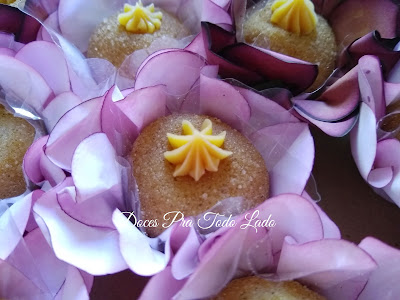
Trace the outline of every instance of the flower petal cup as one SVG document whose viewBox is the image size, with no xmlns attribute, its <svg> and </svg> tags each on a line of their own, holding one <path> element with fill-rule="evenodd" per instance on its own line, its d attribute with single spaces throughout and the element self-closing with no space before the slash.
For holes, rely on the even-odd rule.
<svg viewBox="0 0 400 300">
<path fill-rule="evenodd" d="M 260 214 L 256 219 L 249 217 L 253 212 L 247 213 L 238 218 L 235 227 L 223 228 L 207 236 L 205 240 L 192 257 L 195 262 L 191 269 L 182 276 L 182 257 L 176 256 L 165 270 L 151 278 L 141 295 L 140 299 L 201 299 L 205 298 L 218 299 L 240 299 L 239 295 L 248 295 L 250 300 L 273 292 L 303 299 L 373 299 L 377 296 L 395 300 L 398 288 L 395 279 L 398 275 L 400 251 L 390 247 L 373 238 L 365 238 L 358 246 L 340 238 L 340 234 L 336 227 L 323 224 L 315 207 L 307 200 L 298 196 L 285 194 L 270 199 L 254 209 Z M 261 222 L 271 215 L 276 222 L 275 226 L 256 227 L 257 221 Z M 235 278 L 242 278 L 247 284 L 232 286 Z M 382 271 L 390 260 L 394 264 L 389 267 L 390 275 Z M 235 292 L 225 296 L 230 285 Z M 297 288 L 290 289 L 291 284 Z M 303 297 L 305 292 L 309 297 Z M 271 288 L 275 285 L 280 288 Z M 304 215 L 309 216 L 305 220 Z"/>
<path fill-rule="evenodd" d="M 43 136 L 54 127 L 58 120 L 67 110 L 81 102 L 80 98 L 71 91 L 71 77 L 64 57 L 61 50 L 54 44 L 42 41 L 35 41 L 25 44 L 15 41 L 12 34 L 2 33 L 0 39 L 9 41 L 6 47 L 2 46 L 0 50 L 0 96 L 2 141 L 1 154 L 2 172 L 1 176 L 2 184 L 0 192 L 3 206 L 0 215 L 0 219 L 3 224 L 10 224 L 15 221 L 18 230 L 8 230 L 8 226 L 2 227 L 0 258 L 5 259 L 13 250 L 21 238 L 27 224 L 33 202 L 34 197 L 31 191 L 42 184 L 42 180 L 34 175 L 41 172 L 48 173 L 49 178 L 52 177 L 51 183 L 55 184 L 65 178 L 64 172 L 50 163 L 44 158 L 40 160 L 40 152 L 33 151 L 34 145 L 37 145 L 37 141 L 43 141 Z M 31 168 L 29 153 L 36 158 L 35 166 Z M 14 186 L 17 182 L 21 182 L 18 188 L 11 192 L 7 187 Z"/>
<path fill-rule="evenodd" d="M 23 7 L 23 11 L 39 20 L 43 26 L 38 35 L 38 39 L 55 42 L 63 49 L 72 67 L 77 73 L 81 72 L 79 59 L 84 55 L 91 58 L 87 62 L 96 73 L 112 80 L 117 80 L 118 86 L 123 89 L 133 86 L 135 72 L 145 58 L 155 51 L 170 48 L 183 48 L 199 31 L 200 22 L 205 21 L 217 24 L 227 29 L 232 29 L 232 20 L 228 11 L 229 6 L 211 0 L 179 1 L 139 1 L 84 1 L 58 1 L 47 3 L 37 0 L 28 0 Z M 141 19 L 143 10 L 151 6 L 156 13 L 163 12 L 160 29 L 152 33 L 131 33 L 120 24 L 117 17 L 117 13 L 123 13 L 125 7 L 139 6 L 143 7 L 134 16 Z M 150 24 L 145 20 L 136 19 L 130 23 Z M 118 68 L 117 77 L 114 73 Z"/>
<path fill-rule="evenodd" d="M 25 44 L 32 41 L 36 40 L 37 34 L 40 28 L 40 23 L 33 18 L 25 14 L 16 8 L 9 5 L 0 4 L 0 32 L 5 33 L 13 34 L 15 38 L 17 45 L 22 46 L 21 44 Z M 3 39 L 4 35 L 0 41 L 0 45 L 3 47 L 9 46 L 12 42 L 10 39 Z M 8 44 L 3 43 L 8 40 Z"/>
<path fill-rule="evenodd" d="M 89 299 L 89 292 L 93 283 L 93 276 L 79 270 L 61 261 L 57 258 L 39 229 L 37 228 L 27 234 L 6 260 L 0 260 L 0 281 L 2 288 L 0 292 L 0 297 L 7 299 L 16 299 L 20 298 L 33 299 Z"/>
<path fill-rule="evenodd" d="M 298 116 L 317 126 L 326 133 L 332 136 L 342 136 L 347 134 L 356 123 L 360 96 L 358 89 L 356 72 L 358 59 L 364 55 L 376 55 L 381 59 L 385 69 L 385 74 L 389 73 L 398 59 L 400 53 L 394 49 L 399 40 L 398 21 L 399 4 L 395 1 L 380 1 L 374 0 L 361 2 L 357 0 L 335 1 L 308 1 L 290 1 L 290 4 L 308 2 L 315 8 L 315 12 L 327 20 L 335 36 L 337 47 L 337 53 L 335 66 L 329 77 L 325 81 L 310 89 L 318 74 L 317 67 L 318 63 L 300 60 L 293 57 L 272 51 L 269 47 L 257 45 L 252 42 L 245 43 L 243 24 L 247 21 L 246 10 L 251 12 L 251 8 L 255 3 L 251 1 L 232 1 L 232 9 L 236 26 L 236 32 L 229 32 L 211 24 L 203 24 L 203 29 L 201 33 L 187 49 L 203 56 L 212 63 L 220 66 L 220 75 L 224 78 L 234 78 L 259 90 L 267 89 L 275 86 L 288 88 L 295 96 L 290 100 Z M 261 33 L 256 40 L 268 45 L 274 43 Z M 299 39 L 298 33 L 289 33 L 288 38 Z M 254 1 L 264 7 L 267 1 Z M 301 52 L 297 47 L 301 45 L 293 42 L 296 46 L 294 52 Z M 269 22 L 268 15 L 264 15 L 265 20 L 260 22 Z M 278 26 L 271 25 L 273 33 Z M 257 26 L 262 28 L 262 23 Z"/>
<path fill-rule="evenodd" d="M 79 93 L 84 96 L 91 93 L 96 94 L 98 85 L 90 73 L 78 74 L 71 69 L 63 52 L 53 43 L 45 41 L 34 41 L 39 25 L 35 20 L 8 6 L 0 5 L 0 13 L 5 12 L 7 18 L 1 18 L 0 27 L 0 75 L 1 135 L 2 179 L 14 181 L 12 175 L 20 168 L 21 172 L 22 189 L 18 192 L 9 195 L 2 181 L 0 207 L 0 247 L 1 273 L 9 276 L 0 276 L 2 280 L 11 280 L 23 285 L 22 289 L 8 281 L 6 286 L 1 291 L 0 297 L 10 298 L 21 297 L 29 297 L 39 299 L 52 299 L 56 297 L 87 299 L 91 285 L 90 276 L 80 274 L 78 270 L 58 260 L 38 229 L 32 213 L 32 208 L 37 199 L 41 197 L 44 191 L 62 182 L 66 177 L 66 173 L 51 162 L 44 154 L 43 146 L 47 140 L 46 134 L 51 131 L 62 115 L 82 101 Z M 16 153 L 21 153 L 13 174 L 8 173 L 7 160 Z M 52 269 L 37 269 L 37 265 Z M 83 285 L 82 275 L 87 286 L 81 289 Z M 25 136 L 30 132 L 30 140 Z"/>
<path fill-rule="evenodd" d="M 351 133 L 351 139 L 352 153 L 361 175 L 376 192 L 390 201 L 400 206 L 400 191 L 398 182 L 400 177 L 398 156 L 400 152 L 398 136 L 399 129 L 398 114 L 398 97 L 400 89 L 400 80 L 396 77 L 399 71 L 399 64 L 396 65 L 389 76 L 384 76 L 380 62 L 376 56 L 365 56 L 360 59 L 359 64 L 360 68 L 358 73 L 361 97 L 362 101 L 360 109 L 359 119 L 356 126 Z"/>
<path fill-rule="evenodd" d="M 0 282 L 0 298 L 11 299 L 21 298 L 38 299 L 72 298 L 77 299 L 88 299 L 93 277 L 57 259 L 33 219 L 32 206 L 43 192 L 35 189 L 40 182 L 26 179 L 30 172 L 26 167 L 26 161 L 30 159 L 23 156 L 27 148 L 32 151 L 31 143 L 40 139 L 46 132 L 52 128 L 62 114 L 74 105 L 82 101 L 70 91 L 70 79 L 62 53 L 54 44 L 34 41 L 39 25 L 35 20 L 8 6 L 0 5 L 0 14 L 5 13 L 5 18 L 1 18 L 0 27 L 3 32 L 0 35 L 0 93 L 2 145 L 2 176 L 18 181 L 9 172 L 3 165 L 7 163 L 7 157 L 22 151 L 21 155 L 15 168 L 23 173 L 21 190 L 11 194 L 7 190 L 8 183 L 2 182 L 0 205 Z M 60 180 L 65 176 L 62 170 L 54 168 L 43 160 L 38 168 L 51 174 L 55 181 Z M 48 107 L 58 106 L 58 114 Z M 49 66 L 56 67 L 56 73 Z"/>
<path fill-rule="evenodd" d="M 200 56 L 185 50 L 163 50 L 152 55 L 139 67 L 134 89 L 121 90 L 114 86 L 103 96 L 86 101 L 67 112 L 54 127 L 43 146 L 45 155 L 54 165 L 63 170 L 67 175 L 63 182 L 51 187 L 35 203 L 33 209 L 37 223 L 50 239 L 52 247 L 59 258 L 91 274 L 98 275 L 118 272 L 128 267 L 140 275 L 153 275 L 163 270 L 173 256 L 192 252 L 201 243 L 201 235 L 195 227 L 183 227 L 176 223 L 157 237 L 149 238 L 138 224 L 132 224 L 133 219 L 142 221 L 140 213 L 140 198 L 132 175 L 135 164 L 130 163 L 129 155 L 133 144 L 145 127 L 159 118 L 180 113 L 200 114 L 218 118 L 248 138 L 263 158 L 270 177 L 270 196 L 286 193 L 303 194 L 311 173 L 314 157 L 314 145 L 307 124 L 301 122 L 288 111 L 275 102 L 247 89 L 231 85 L 216 78 L 217 67 L 209 64 Z M 217 206 L 232 209 L 231 203 L 241 206 L 241 199 L 221 199 Z M 278 97 L 287 97 L 286 91 L 276 90 L 270 93 Z"/>
</svg>

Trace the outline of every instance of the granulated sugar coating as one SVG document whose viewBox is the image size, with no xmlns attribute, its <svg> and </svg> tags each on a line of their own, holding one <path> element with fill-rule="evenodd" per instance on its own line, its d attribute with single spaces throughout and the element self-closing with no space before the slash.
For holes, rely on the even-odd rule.
<svg viewBox="0 0 400 300">
<path fill-rule="evenodd" d="M 381 120 L 379 125 L 381 129 L 387 132 L 392 132 L 396 130 L 400 127 L 400 101 L 398 100 L 393 102 L 386 108 L 386 112 L 387 116 L 382 120 Z M 395 137 L 400 141 L 400 131 L 396 133 Z"/>
<path fill-rule="evenodd" d="M 217 300 L 283 300 L 324 300 L 325 298 L 310 290 L 306 287 L 295 281 L 276 282 L 268 281 L 262 278 L 253 276 L 251 277 L 245 277 L 232 280 L 217 296 L 212 299 Z"/>
<path fill-rule="evenodd" d="M 300 59 L 318 65 L 318 76 L 315 82 L 309 89 L 310 91 L 320 87 L 333 71 L 335 67 L 335 63 L 337 52 L 337 48 L 334 34 L 327 21 L 322 17 L 318 15 L 318 21 L 316 29 L 307 35 L 300 35 L 289 32 L 275 25 L 270 22 L 271 14 L 271 6 L 274 1 L 265 1 L 250 10 L 248 16 L 244 24 L 243 30 L 244 38 L 247 43 Z"/>
<path fill-rule="evenodd" d="M 16 196 L 24 192 L 26 188 L 26 184 L 24 180 L 22 169 L 22 163 L 24 155 L 28 148 L 32 143 L 34 138 L 35 132 L 34 128 L 26 121 L 20 118 L 15 117 L 4 109 L 4 107 L 0 105 L 0 199 Z"/>
<path fill-rule="evenodd" d="M 160 30 L 155 31 L 153 34 L 148 33 L 144 34 L 138 34 L 127 32 L 124 27 L 120 25 L 116 14 L 104 20 L 95 30 L 90 38 L 87 56 L 91 58 L 101 58 L 106 59 L 111 62 L 114 66 L 119 67 L 128 55 L 137 50 L 149 47 L 152 42 L 156 39 L 165 36 L 179 39 L 184 37 L 190 35 L 190 31 L 173 16 L 165 11 L 160 9 L 163 14 L 163 16 Z"/>
<path fill-rule="evenodd" d="M 247 200 L 243 211 L 256 206 L 268 198 L 269 192 L 269 178 L 264 161 L 261 156 L 249 141 L 237 131 L 215 118 L 195 115 L 171 115 L 157 120 L 144 129 L 134 144 L 131 156 L 133 162 L 134 174 L 139 190 L 139 197 L 144 220 L 156 219 L 162 224 L 164 214 L 171 211 L 180 211 L 186 216 L 194 216 L 209 209 L 219 201 L 229 197 L 242 196 Z M 231 156 L 221 161 L 217 172 L 207 172 L 196 182 L 191 176 L 173 177 L 175 166 L 164 159 L 164 151 L 172 150 L 167 139 L 167 133 L 182 134 L 182 120 L 191 121 L 195 128 L 200 129 L 203 122 L 207 117 L 213 122 L 213 136 L 226 130 L 226 136 L 223 148 L 233 152 Z M 164 230 L 160 226 L 156 228 L 145 228 L 150 236 L 156 236 Z"/>
</svg>

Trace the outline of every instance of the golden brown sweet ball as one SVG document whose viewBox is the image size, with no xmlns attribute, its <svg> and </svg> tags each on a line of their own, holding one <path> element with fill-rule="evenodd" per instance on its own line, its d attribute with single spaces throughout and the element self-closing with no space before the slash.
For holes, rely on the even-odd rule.
<svg viewBox="0 0 400 300">
<path fill-rule="evenodd" d="M 176 18 L 172 15 L 161 9 L 141 6 L 139 3 L 135 6 L 131 6 L 125 10 L 125 12 L 114 15 L 104 20 L 95 30 L 90 38 L 87 56 L 93 58 L 102 58 L 111 62 L 114 66 L 118 67 L 122 64 L 126 57 L 135 51 L 149 47 L 153 41 L 161 37 L 180 38 L 190 35 L 190 31 Z M 123 13 L 125 19 L 121 20 Z"/>
<path fill-rule="evenodd" d="M 171 211 L 180 211 L 186 216 L 194 216 L 211 208 L 219 201 L 229 197 L 243 196 L 246 200 L 244 210 L 254 207 L 268 198 L 269 192 L 269 178 L 264 161 L 259 153 L 249 141 L 242 134 L 215 118 L 197 115 L 186 115 L 174 114 L 159 119 L 147 126 L 135 141 L 131 155 L 134 168 L 133 172 L 137 182 L 142 213 L 142 219 L 149 220 L 156 219 L 163 222 L 164 214 Z M 223 153 L 229 151 L 233 153 L 219 162 L 218 170 L 214 172 L 206 171 L 197 181 L 189 175 L 173 177 L 177 166 L 165 159 L 164 153 L 173 149 L 167 137 L 167 132 L 178 135 L 182 134 L 182 125 L 184 120 L 189 121 L 196 128 L 200 128 L 207 118 L 212 122 L 212 135 L 217 135 L 224 131 L 226 135 L 222 148 Z M 164 230 L 160 226 L 156 228 L 145 228 L 150 236 L 156 236 Z"/>
<path fill-rule="evenodd" d="M 25 120 L 15 117 L 10 113 L 6 111 L 4 107 L 0 104 L 0 199 L 16 196 L 23 193 L 26 189 L 26 185 L 23 174 L 22 167 L 23 158 L 28 148 L 32 143 L 34 138 L 35 132 L 34 128 Z"/>
<path fill-rule="evenodd" d="M 391 114 L 390 116 L 386 116 L 384 120 L 382 121 L 380 125 L 381 129 L 387 132 L 391 132 L 395 130 L 400 127 L 400 99 L 399 99 L 390 104 L 386 109 L 386 115 Z M 400 141 L 400 132 L 398 132 L 395 137 Z"/>
<path fill-rule="evenodd" d="M 263 1 L 248 11 L 243 28 L 244 39 L 248 43 L 306 61 L 313 63 L 318 65 L 319 71 L 317 79 L 308 91 L 314 90 L 324 83 L 324 82 L 334 70 L 337 52 L 337 48 L 334 33 L 326 20 L 321 15 L 316 15 L 316 27 L 308 33 L 297 33 L 296 29 L 291 31 L 284 29 L 277 23 L 271 22 L 273 0 Z"/>
<path fill-rule="evenodd" d="M 217 300 L 290 300 L 323 300 L 325 298 L 307 288 L 296 281 L 272 282 L 258 277 L 252 276 L 232 280 L 217 296 L 212 299 Z"/>
</svg>

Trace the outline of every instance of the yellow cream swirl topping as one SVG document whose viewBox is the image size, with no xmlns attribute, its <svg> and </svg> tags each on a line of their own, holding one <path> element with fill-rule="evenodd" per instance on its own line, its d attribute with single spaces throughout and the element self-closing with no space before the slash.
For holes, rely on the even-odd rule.
<svg viewBox="0 0 400 300">
<path fill-rule="evenodd" d="M 184 120 L 182 122 L 182 127 L 183 135 L 167 134 L 168 140 L 174 150 L 165 152 L 164 157 L 171 163 L 176 165 L 173 177 L 189 175 L 197 181 L 205 174 L 205 170 L 213 172 L 218 171 L 219 161 L 233 154 L 232 152 L 221 149 L 225 139 L 226 132 L 224 131 L 217 135 L 212 135 L 212 123 L 209 119 L 205 119 L 201 127 L 201 131 L 197 130 L 190 121 Z"/>
<path fill-rule="evenodd" d="M 318 20 L 315 11 L 313 3 L 309 0 L 277 0 L 272 4 L 271 11 L 272 9 L 271 23 L 275 24 L 283 29 L 297 34 L 304 35 L 311 33 L 315 28 Z"/>
<path fill-rule="evenodd" d="M 8 4 L 9 5 L 17 1 L 15 0 L 0 0 L 0 4 Z"/>
<path fill-rule="evenodd" d="M 153 33 L 161 28 L 162 12 L 154 12 L 154 3 L 144 7 L 140 0 L 134 6 L 129 4 L 124 4 L 124 12 L 118 15 L 118 20 L 121 25 L 124 26 L 127 31 L 134 33 Z"/>
</svg>

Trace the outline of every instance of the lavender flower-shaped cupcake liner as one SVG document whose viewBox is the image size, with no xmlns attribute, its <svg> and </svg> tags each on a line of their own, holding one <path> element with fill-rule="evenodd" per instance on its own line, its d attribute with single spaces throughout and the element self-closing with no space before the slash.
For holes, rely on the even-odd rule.
<svg viewBox="0 0 400 300">
<path fill-rule="evenodd" d="M 3 33 L 8 33 L 14 35 L 16 41 L 24 44 L 35 40 L 38 32 L 40 28 L 40 23 L 33 18 L 27 15 L 20 11 L 15 7 L 10 6 L 6 5 L 0 5 L 0 31 Z M 8 47 L 10 44 L 6 44 L 2 41 L 1 43 L 2 47 Z M 10 43 L 14 41 L 9 40 Z"/>
<path fill-rule="evenodd" d="M 360 90 L 362 101 L 360 111 L 359 120 L 356 126 L 351 133 L 351 137 L 352 153 L 361 175 L 377 192 L 389 200 L 394 202 L 398 205 L 400 204 L 399 171 L 399 167 L 398 156 L 400 143 L 396 137 L 399 127 L 398 122 L 394 119 L 393 124 L 388 128 L 385 127 L 385 123 L 390 122 L 391 118 L 396 117 L 397 111 L 389 113 L 386 108 L 391 105 L 395 105 L 400 91 L 400 85 L 396 75 L 398 71 L 398 64 L 394 69 L 387 82 L 384 79 L 380 63 L 377 57 L 373 56 L 365 56 L 360 59 L 359 63 L 360 69 L 358 74 Z"/>
<path fill-rule="evenodd" d="M 89 299 L 88 291 L 90 291 L 93 281 L 93 276 L 79 270 L 61 261 L 55 256 L 54 252 L 49 246 L 41 231 L 36 228 L 26 234 L 24 238 L 20 240 L 17 246 L 9 256 L 5 259 L 0 259 L 0 297 L 8 299 Z M 8 225 L 8 230 L 14 230 L 13 226 Z"/>
<path fill-rule="evenodd" d="M 32 42 L 25 44 L 15 42 L 13 36 L 2 32 L 0 36 L 0 41 L 8 41 L 7 46 L 0 48 L 0 87 L 1 103 L 16 117 L 26 119 L 36 130 L 35 140 L 40 140 L 43 135 L 52 128 L 62 114 L 81 101 L 70 89 L 70 78 L 62 52 L 53 44 L 46 42 Z M 33 203 L 33 196 L 31 192 L 37 182 L 28 180 L 26 193 L 18 197 L 2 200 L 3 208 L 0 216 L 1 222 L 5 225 L 0 236 L 1 243 L 1 258 L 5 259 L 13 250 L 24 233 Z M 18 231 L 7 231 L 7 225 L 15 221 Z M 58 174 L 59 179 L 66 176 L 61 170 Z M 25 170 L 23 162 L 20 168 Z"/>
<path fill-rule="evenodd" d="M 155 6 L 163 9 L 177 18 L 191 32 L 188 36 L 177 38 L 160 37 L 154 40 L 150 46 L 143 49 L 134 51 L 117 70 L 111 63 L 103 59 L 92 58 L 85 61 L 82 56 L 87 52 L 90 38 L 96 27 L 106 18 L 122 10 L 124 3 L 134 4 L 138 1 L 100 1 L 88 1 L 84 3 L 80 1 L 62 1 L 47 2 L 36 0 L 28 0 L 20 9 L 39 20 L 43 25 L 37 38 L 56 43 L 64 50 L 70 68 L 79 74 L 95 70 L 97 75 L 102 77 L 97 81 L 103 87 L 102 94 L 112 86 L 107 83 L 107 79 L 112 82 L 116 81 L 121 89 L 132 87 L 136 70 L 146 57 L 158 50 L 170 48 L 182 48 L 199 32 L 200 22 L 205 21 L 215 23 L 227 29 L 232 29 L 232 21 L 228 10 L 230 5 L 209 0 L 181 1 L 152 1 Z M 82 97 L 88 99 L 99 95 L 90 94 Z M 143 1 L 143 5 L 148 5 L 151 1 Z"/>
<path fill-rule="evenodd" d="M 46 139 L 45 135 L 52 129 L 62 115 L 74 106 L 82 102 L 81 98 L 72 90 L 80 91 L 82 86 L 87 86 L 95 80 L 91 77 L 83 77 L 78 79 L 78 75 L 69 68 L 63 52 L 53 43 L 33 40 L 40 25 L 35 20 L 8 6 L 0 5 L 0 14 L 6 13 L 7 18 L 1 18 L 0 49 L 0 103 L 16 117 L 26 119 L 35 129 L 36 133 L 34 145 L 29 148 L 28 153 L 40 149 L 34 148 Z M 20 298 L 43 299 L 88 299 L 88 290 L 90 290 L 93 278 L 62 261 L 58 260 L 37 226 L 32 213 L 32 206 L 43 193 L 39 188 L 45 190 L 63 180 L 66 176 L 63 170 L 54 168 L 47 159 L 35 160 L 37 170 L 43 170 L 44 174 L 54 174 L 51 181 L 45 182 L 40 178 L 30 176 L 28 166 L 30 159 L 28 155 L 20 166 L 27 178 L 27 191 L 21 196 L 0 200 L 0 256 L 1 262 L 0 297 L 10 299 Z"/>
<path fill-rule="evenodd" d="M 270 281 L 282 281 L 295 280 L 329 299 L 395 299 L 398 288 L 396 281 L 399 271 L 400 251 L 392 248 L 373 238 L 366 238 L 358 246 L 340 238 L 340 234 L 336 227 L 322 222 L 318 213 L 310 202 L 296 195 L 282 195 L 271 199 L 237 219 L 235 226 L 221 229 L 209 235 L 193 255 L 191 268 L 183 274 L 177 258 L 162 272 L 151 278 L 139 299 L 207 299 L 219 293 L 232 279 L 249 276 L 257 276 Z M 271 215 L 276 223 L 276 226 L 257 227 L 256 225 L 271 219 Z M 259 212 L 256 218 L 250 217 L 255 212 Z M 383 270 L 388 267 L 388 273 Z M 387 267 L 391 260 L 392 265 Z"/>
<path fill-rule="evenodd" d="M 202 33 L 186 48 L 201 55 L 211 62 L 220 66 L 220 75 L 225 78 L 234 78 L 260 90 L 274 86 L 282 86 L 291 90 L 295 97 L 291 100 L 298 115 L 320 128 L 329 135 L 336 136 L 342 136 L 348 133 L 354 125 L 357 119 L 359 104 L 359 94 L 357 86 L 357 63 L 359 58 L 364 55 L 376 55 L 380 57 L 388 73 L 398 59 L 399 52 L 393 50 L 399 36 L 398 20 L 399 4 L 395 1 L 367 1 L 348 0 L 344 1 L 313 1 L 316 11 L 327 19 L 335 34 L 339 49 L 336 69 L 321 87 L 311 93 L 305 93 L 306 89 L 312 84 L 318 74 L 317 65 L 302 61 L 258 47 L 243 43 L 242 28 L 245 16 L 246 3 L 239 1 L 232 1 L 232 9 L 234 13 L 237 32 L 230 32 L 211 24 L 203 24 Z"/>
<path fill-rule="evenodd" d="M 173 227 L 158 238 L 150 239 L 124 217 L 120 212 L 132 211 L 139 214 L 134 185 L 128 183 L 133 175 L 127 159 L 133 143 L 144 127 L 158 118 L 173 113 L 186 112 L 215 116 L 247 136 L 264 158 L 271 180 L 271 194 L 276 195 L 287 192 L 302 194 L 309 178 L 313 163 L 314 153 L 313 142 L 307 124 L 300 122 L 285 109 L 274 102 L 247 89 L 236 87 L 215 78 L 217 68 L 206 63 L 200 56 L 184 50 L 170 50 L 154 53 L 139 69 L 134 89 L 121 91 L 114 87 L 106 95 L 84 102 L 67 112 L 60 120 L 47 138 L 37 142 L 39 146 L 34 145 L 28 154 L 30 165 L 26 166 L 31 177 L 53 182 L 55 175 L 51 172 L 43 172 L 35 166 L 40 159 L 50 160 L 56 170 L 61 168 L 67 176 L 63 181 L 51 187 L 34 205 L 35 218 L 41 228 L 50 238 L 51 244 L 57 256 L 63 260 L 92 274 L 98 275 L 117 272 L 128 267 L 141 275 L 150 275 L 161 271 L 168 263 L 171 253 L 167 249 L 171 243 L 186 244 L 200 239 L 193 228 L 189 230 Z M 180 67 L 167 77 L 172 65 Z M 175 245 L 171 249 L 180 249 Z M 156 64 L 157 72 L 153 71 Z"/>
</svg>

